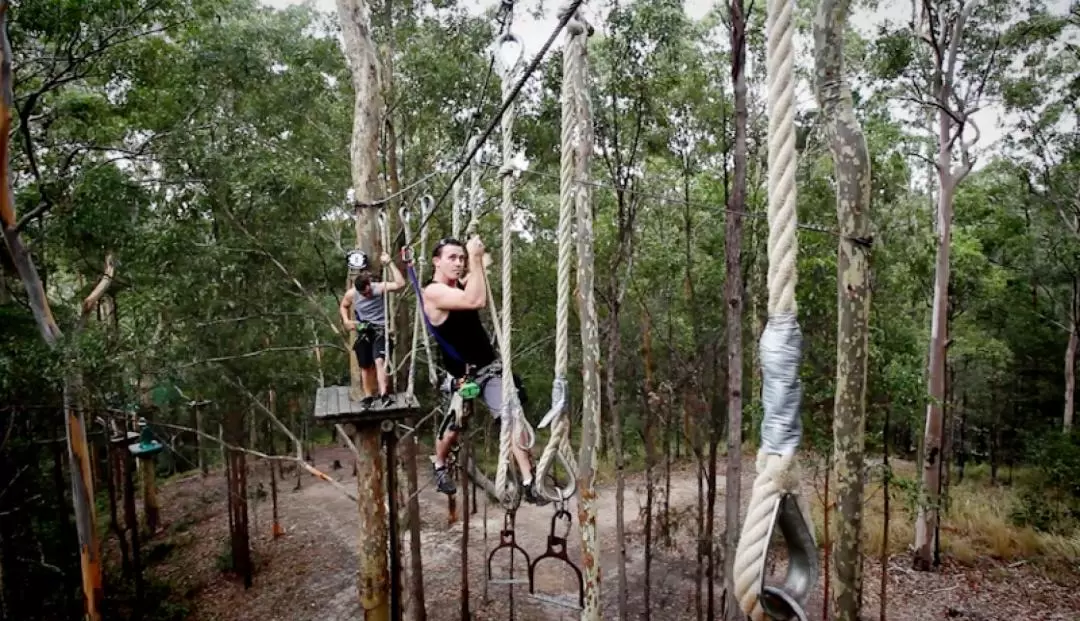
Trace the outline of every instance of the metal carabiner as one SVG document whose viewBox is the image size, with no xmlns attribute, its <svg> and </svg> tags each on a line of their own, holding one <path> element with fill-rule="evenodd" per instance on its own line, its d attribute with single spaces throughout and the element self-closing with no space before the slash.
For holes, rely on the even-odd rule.
<svg viewBox="0 0 1080 621">
<path fill-rule="evenodd" d="M 766 615 L 777 621 L 806 621 L 807 617 L 802 605 L 808 593 L 817 584 L 819 569 L 816 544 L 811 526 L 799 506 L 797 496 L 791 493 L 785 493 L 777 500 L 772 513 L 773 517 L 765 541 L 770 541 L 777 525 L 786 543 L 789 558 L 787 571 L 783 587 L 765 585 L 765 571 L 761 575 L 759 602 Z"/>
<path fill-rule="evenodd" d="M 535 593 L 535 568 L 540 561 L 546 558 L 554 558 L 562 561 L 574 571 L 578 582 L 578 603 L 576 610 L 584 609 L 584 584 L 582 572 L 569 558 L 567 554 L 567 541 L 572 525 L 572 515 L 564 508 L 565 504 L 562 500 L 557 504 L 558 508 L 551 518 L 551 525 L 547 542 L 547 550 L 531 562 L 529 566 L 529 588 L 530 596 L 537 600 L 570 608 L 576 608 L 557 598 Z M 560 536 L 556 535 L 556 525 L 559 518 L 565 519 L 566 525 L 564 534 Z"/>
<path fill-rule="evenodd" d="M 514 528 L 514 521 L 515 511 L 506 511 L 504 518 L 504 526 L 500 533 L 500 544 L 492 550 L 488 557 L 487 570 L 487 579 L 490 584 L 526 584 L 531 581 L 512 578 L 513 571 L 511 567 L 511 578 L 492 579 L 492 564 L 495 554 L 501 549 L 510 548 L 510 559 L 512 564 L 515 550 L 520 552 L 525 557 L 526 567 L 531 567 L 529 554 L 521 546 L 516 543 Z"/>
</svg>

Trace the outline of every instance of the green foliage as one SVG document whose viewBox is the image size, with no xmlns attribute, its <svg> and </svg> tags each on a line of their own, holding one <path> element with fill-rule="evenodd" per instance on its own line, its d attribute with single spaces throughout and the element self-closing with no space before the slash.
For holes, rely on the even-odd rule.
<svg viewBox="0 0 1080 621">
<path fill-rule="evenodd" d="M 1071 433 L 1052 432 L 1044 434 L 1030 443 L 1029 458 L 1036 474 L 1029 480 L 1024 482 L 1017 506 L 1013 509 L 1012 518 L 1015 523 L 1022 526 L 1030 526 L 1038 530 L 1051 533 L 1068 535 L 1080 528 L 1080 432 L 1075 430 Z"/>
</svg>

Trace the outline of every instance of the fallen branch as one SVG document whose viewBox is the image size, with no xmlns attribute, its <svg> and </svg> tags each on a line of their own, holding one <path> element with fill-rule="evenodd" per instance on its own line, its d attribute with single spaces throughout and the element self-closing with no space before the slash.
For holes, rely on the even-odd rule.
<svg viewBox="0 0 1080 621">
<path fill-rule="evenodd" d="M 288 427 L 284 425 L 276 415 L 260 400 L 255 397 L 239 380 L 226 376 L 227 380 L 246 394 L 252 402 L 274 422 L 293 442 L 296 447 L 296 458 L 279 457 L 278 459 L 291 459 L 314 476 L 330 483 L 354 502 L 358 502 L 357 496 L 347 488 L 312 466 L 303 459 L 303 444 Z M 354 445 L 353 450 L 356 450 Z"/>
<path fill-rule="evenodd" d="M 357 496 L 345 486 L 309 464 L 300 457 L 285 455 L 271 455 L 255 450 L 232 445 L 218 437 L 192 428 L 167 423 L 155 422 L 151 425 L 193 433 L 202 438 L 212 441 L 229 450 L 240 452 L 259 458 L 272 461 L 278 461 L 295 462 L 315 477 L 332 485 L 352 501 L 357 502 Z"/>
<path fill-rule="evenodd" d="M 315 349 L 322 347 L 330 347 L 345 351 L 344 347 L 335 344 L 319 343 L 313 345 L 291 346 L 284 346 L 272 347 L 240 354 L 203 359 L 193 361 L 176 366 L 175 369 L 181 369 L 202 364 L 214 363 L 247 358 L 256 357 L 267 353 L 293 351 L 301 351 Z"/>
</svg>

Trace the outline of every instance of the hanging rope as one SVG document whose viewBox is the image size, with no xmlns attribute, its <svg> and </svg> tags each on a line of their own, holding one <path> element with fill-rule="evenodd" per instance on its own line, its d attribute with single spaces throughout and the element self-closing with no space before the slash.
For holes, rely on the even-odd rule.
<svg viewBox="0 0 1080 621">
<path fill-rule="evenodd" d="M 452 190 L 452 221 L 451 234 L 453 238 L 460 239 L 461 231 L 461 186 L 459 181 L 455 181 Z M 426 253 L 422 250 L 420 254 L 426 258 Z M 423 230 L 428 229 L 425 226 Z"/>
<path fill-rule="evenodd" d="M 419 341 L 421 337 L 427 360 L 429 382 L 432 387 L 437 387 L 438 383 L 437 373 L 430 347 L 429 337 L 423 322 L 422 297 L 418 295 L 414 312 L 414 318 L 409 369 L 406 393 L 414 394 L 415 384 L 415 373 Z M 407 248 L 412 238 L 411 225 L 412 216 L 407 207 L 401 207 L 400 214 Z M 434 200 L 429 194 L 420 198 L 421 213 L 423 217 L 430 210 Z M 423 227 L 420 232 L 420 257 L 427 257 L 427 228 Z M 417 279 L 422 282 L 423 278 L 423 259 L 415 267 Z"/>
<path fill-rule="evenodd" d="M 509 481 L 508 472 L 512 459 L 510 443 L 521 436 L 523 417 L 518 403 L 512 369 L 512 227 L 514 217 L 512 164 L 513 152 L 513 127 L 516 115 L 516 104 L 511 103 L 502 118 L 502 139 L 503 165 L 500 171 L 502 182 L 502 243 L 501 280 L 503 317 L 500 325 L 495 314 L 495 326 L 501 325 L 497 335 L 500 350 L 502 377 L 500 451 L 495 484 L 504 507 L 517 506 L 520 494 L 516 485 Z M 511 96 L 513 81 L 520 67 L 524 50 L 520 41 L 512 34 L 506 33 L 497 40 L 502 87 L 504 101 Z M 517 45 L 518 51 L 510 58 L 506 57 L 509 45 Z M 478 200 L 473 205 L 473 226 L 478 212 Z M 489 300 L 489 305 L 494 312 L 493 300 Z"/>
<path fill-rule="evenodd" d="M 575 167 L 581 115 L 577 105 L 579 98 L 588 95 L 580 91 L 585 83 L 583 57 L 577 47 L 585 45 L 585 26 L 575 17 L 568 22 L 567 29 L 569 36 L 567 46 L 563 55 L 563 76 L 561 98 L 562 115 L 561 124 L 560 212 L 558 226 L 558 249 L 555 359 L 552 392 L 552 407 L 539 424 L 540 429 L 551 424 L 552 431 L 536 469 L 537 492 L 551 501 L 565 501 L 575 493 L 577 465 L 569 440 L 571 421 L 568 415 L 569 399 L 569 387 L 567 379 L 569 331 L 570 281 L 575 203 L 578 186 L 575 180 Z M 557 456 L 568 471 L 568 487 L 551 489 L 545 479 Z"/>
<path fill-rule="evenodd" d="M 478 225 L 480 205 L 480 166 L 478 161 L 479 155 L 475 154 L 469 163 L 470 183 L 468 197 L 468 203 L 470 211 L 470 216 L 466 228 L 466 235 L 471 236 L 476 233 Z M 473 136 L 469 142 L 470 151 L 476 147 L 477 137 Z M 511 110 L 508 108 L 507 113 L 512 114 Z"/>
<path fill-rule="evenodd" d="M 769 541 L 779 501 L 786 493 L 797 493 L 799 479 L 795 466 L 795 454 L 801 439 L 799 366 L 801 355 L 801 341 L 795 296 L 797 241 L 795 169 L 796 158 L 793 102 L 794 98 L 793 0 L 772 0 L 768 6 L 767 24 L 768 38 L 767 52 L 769 132 L 768 155 L 768 263 L 768 322 L 759 342 L 763 381 L 763 403 L 765 411 L 761 432 L 762 444 L 757 457 L 757 471 L 734 562 L 734 587 L 741 609 L 755 621 L 760 621 L 766 617 L 760 599 Z M 808 519 L 809 512 L 803 509 L 803 519 Z"/>
<path fill-rule="evenodd" d="M 393 359 L 394 349 L 393 344 L 395 308 L 393 297 L 384 291 L 383 298 L 387 352 L 385 363 L 385 368 L 392 385 L 395 372 L 395 365 Z M 390 253 L 390 234 L 387 214 L 385 209 L 380 209 L 378 217 L 381 239 L 381 245 L 384 253 Z M 383 283 L 389 283 L 390 265 L 381 265 L 383 273 Z"/>
<path fill-rule="evenodd" d="M 431 348 L 428 332 L 422 328 L 421 309 L 422 300 L 418 298 L 415 319 L 416 330 L 413 331 L 422 333 L 423 345 L 427 362 L 429 382 L 433 388 L 438 386 L 438 376 L 434 359 Z M 423 277 L 423 264 L 427 259 L 428 228 L 424 227 L 420 232 L 420 251 L 422 259 L 420 265 L 418 276 L 422 281 Z M 426 220 L 434 206 L 434 198 L 430 195 L 425 195 L 420 199 L 421 214 Z M 416 346 L 414 341 L 413 350 L 415 359 Z"/>
</svg>

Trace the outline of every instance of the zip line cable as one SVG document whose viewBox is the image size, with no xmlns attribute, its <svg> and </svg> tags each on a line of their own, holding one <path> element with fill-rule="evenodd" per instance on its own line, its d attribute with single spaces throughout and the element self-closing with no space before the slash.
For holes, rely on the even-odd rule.
<svg viewBox="0 0 1080 621">
<path fill-rule="evenodd" d="M 563 11 L 558 24 L 540 50 L 525 69 L 522 76 L 504 100 L 499 110 L 486 129 L 476 141 L 469 153 L 459 165 L 457 171 L 445 188 L 427 215 L 420 221 L 417 230 L 421 230 L 444 202 L 475 156 L 498 125 L 509 106 L 514 102 L 526 82 L 535 71 L 551 46 L 581 5 L 584 0 L 572 0 Z M 403 228 L 395 238 L 394 245 L 403 244 L 405 234 Z"/>
<path fill-rule="evenodd" d="M 659 202 L 675 205 L 684 205 L 701 209 L 718 209 L 730 214 L 735 214 L 747 217 L 760 219 L 767 218 L 767 212 L 753 212 L 737 210 L 711 203 L 704 203 L 645 192 L 638 190 L 624 189 L 624 193 Z M 797 223 L 798 228 L 809 231 L 828 234 L 838 237 L 844 236 L 837 231 L 821 225 L 804 223 Z M 577 183 L 618 193 L 619 188 L 609 183 L 590 181 L 578 181 Z M 555 180 L 559 180 L 558 175 L 529 169 L 521 172 Z M 873 239 L 851 238 L 854 242 L 866 245 L 871 245 Z M 496 164 L 481 161 L 481 165 L 490 168 L 500 168 Z"/>
</svg>

